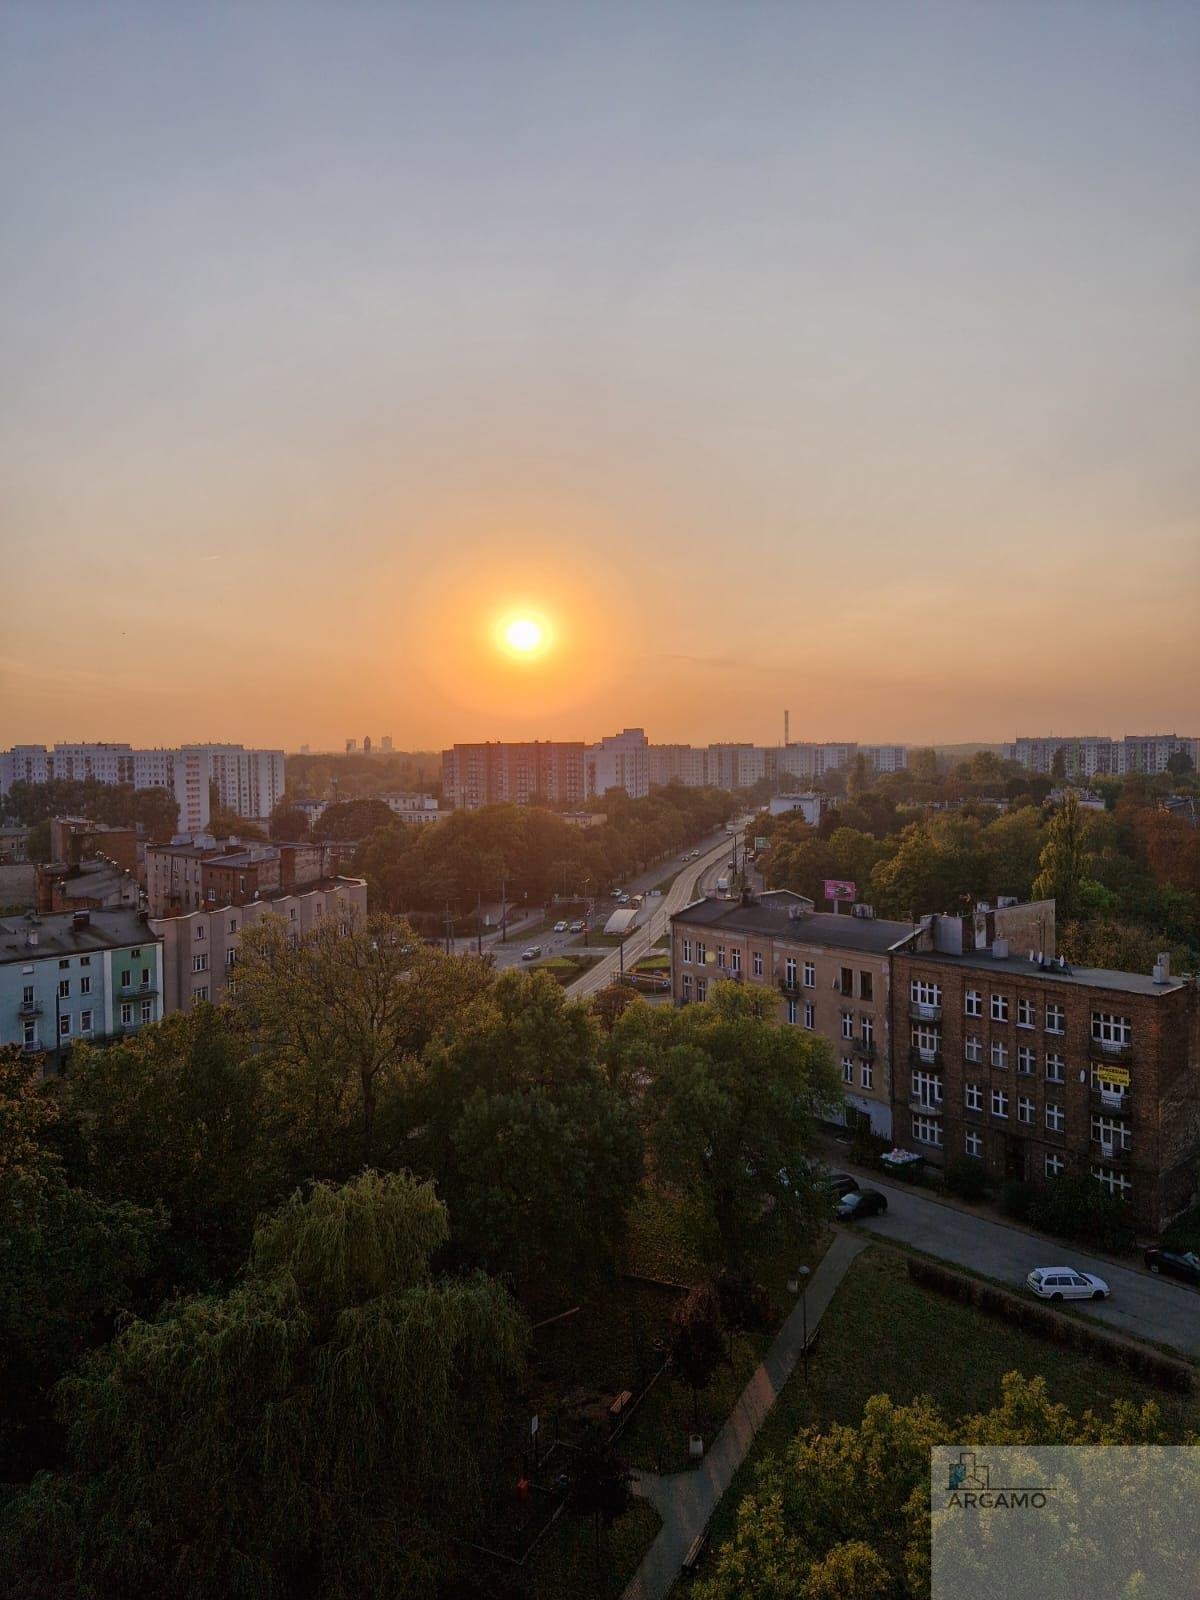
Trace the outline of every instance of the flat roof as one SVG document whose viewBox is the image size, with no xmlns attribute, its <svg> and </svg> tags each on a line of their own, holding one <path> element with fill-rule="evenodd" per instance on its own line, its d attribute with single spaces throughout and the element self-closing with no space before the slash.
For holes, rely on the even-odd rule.
<svg viewBox="0 0 1200 1600">
<path fill-rule="evenodd" d="M 989 949 L 971 949 L 959 954 L 941 951 L 900 950 L 896 952 L 916 960 L 964 966 L 982 972 L 1000 973 L 1010 980 L 1018 981 L 1022 978 L 1033 978 L 1092 988 L 1103 988 L 1130 994 L 1157 995 L 1184 987 L 1187 980 L 1180 976 L 1173 976 L 1164 983 L 1156 983 L 1152 975 L 1118 970 L 1068 965 L 1064 968 L 1048 960 L 1042 967 L 1029 961 L 1027 950 L 1013 951 L 1010 944 L 1010 953 L 1004 957 L 994 957 Z"/>
<path fill-rule="evenodd" d="M 805 943 L 883 954 L 917 928 L 909 922 L 812 911 L 810 901 L 788 890 L 767 891 L 750 903 L 710 897 L 692 903 L 672 917 L 672 924 L 694 925 L 708 929 L 770 936 Z M 790 914 L 797 907 L 801 915 Z"/>
<path fill-rule="evenodd" d="M 0 963 L 29 962 L 49 956 L 60 957 L 98 952 L 103 950 L 159 942 L 159 937 L 134 908 L 118 907 L 41 915 L 35 921 L 25 916 L 0 918 Z M 75 915 L 87 915 L 88 925 L 76 929 L 73 922 Z M 31 933 L 37 936 L 37 946 L 28 947 L 25 940 Z"/>
</svg>

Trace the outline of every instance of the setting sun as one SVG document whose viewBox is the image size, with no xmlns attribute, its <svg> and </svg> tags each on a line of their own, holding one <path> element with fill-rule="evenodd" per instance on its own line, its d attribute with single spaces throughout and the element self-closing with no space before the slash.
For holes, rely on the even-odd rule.
<svg viewBox="0 0 1200 1600">
<path fill-rule="evenodd" d="M 509 647 L 522 654 L 527 654 L 537 649 L 543 641 L 543 627 L 536 621 L 526 616 L 511 621 L 505 629 L 505 640 Z"/>
</svg>

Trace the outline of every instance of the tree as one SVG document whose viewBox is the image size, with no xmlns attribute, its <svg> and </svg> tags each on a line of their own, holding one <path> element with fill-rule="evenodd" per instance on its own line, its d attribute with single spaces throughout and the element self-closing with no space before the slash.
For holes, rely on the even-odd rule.
<svg viewBox="0 0 1200 1600">
<path fill-rule="evenodd" d="M 51 858 L 51 827 L 49 819 L 44 819 L 32 824 L 29 828 L 25 843 L 26 857 L 29 861 L 36 863 L 48 863 Z"/>
<path fill-rule="evenodd" d="M 676 1008 L 633 1007 L 616 1023 L 609 1049 L 610 1072 L 619 1080 L 639 1083 L 640 1106 L 654 1181 L 695 1205 L 706 1235 L 694 1243 L 706 1261 L 738 1266 L 765 1216 L 792 1242 L 808 1237 L 828 1216 L 828 1200 L 813 1152 L 816 1119 L 841 1105 L 842 1091 L 827 1042 L 797 1029 L 779 1027 L 770 1019 L 776 1000 L 768 990 L 730 983 L 713 985 L 706 1003 Z"/>
<path fill-rule="evenodd" d="M 13 1496 L 0 1514 L 0 1563 L 17 1592 L 71 1594 L 114 1600 L 132 1594 L 172 1594 L 185 1600 L 268 1595 L 284 1600 L 338 1600 L 356 1592 L 431 1597 L 456 1567 L 457 1538 L 476 1523 L 488 1477 L 497 1469 L 502 1407 L 523 1366 L 527 1324 L 502 1288 L 484 1278 L 434 1278 L 428 1263 L 447 1235 L 446 1215 L 428 1183 L 368 1172 L 339 1189 L 320 1185 L 259 1224 L 244 1278 L 229 1294 L 171 1302 L 154 1322 L 134 1321 L 60 1387 L 68 1464 Z"/>
<path fill-rule="evenodd" d="M 490 967 L 473 957 L 446 956 L 425 946 L 405 920 L 377 914 L 346 928 L 327 918 L 297 937 L 279 917 L 265 917 L 243 936 L 234 1005 L 260 1051 L 280 1102 L 289 1140 L 310 1176 L 341 1177 L 387 1154 L 388 1164 L 401 1164 L 412 1123 L 410 1115 L 420 1053 L 446 1023 L 489 987 Z M 386 1121 L 391 1153 L 376 1148 L 381 1117 Z"/>
<path fill-rule="evenodd" d="M 1193 759 L 1189 752 L 1181 749 L 1174 752 L 1167 759 L 1166 768 L 1167 772 L 1175 776 L 1181 776 L 1189 774 L 1195 771 Z"/>
<path fill-rule="evenodd" d="M 711 1283 L 696 1284 L 675 1309 L 672 1319 L 669 1352 L 675 1373 L 693 1392 L 693 1426 L 698 1426 L 698 1393 L 709 1385 L 717 1370 L 727 1358 L 719 1295 Z"/>
<path fill-rule="evenodd" d="M 272 812 L 269 821 L 269 833 L 272 840 L 282 842 L 298 842 L 306 840 L 309 835 L 309 823 L 307 815 L 299 809 L 282 801 Z"/>
<path fill-rule="evenodd" d="M 312 825 L 311 833 L 314 839 L 325 841 L 354 841 L 364 839 L 375 830 L 393 824 L 396 818 L 386 802 L 372 797 L 328 806 Z"/>
<path fill-rule="evenodd" d="M 1060 745 L 1055 750 L 1052 762 L 1050 775 L 1056 784 L 1063 784 L 1067 778 L 1067 760 L 1065 747 Z"/>
<path fill-rule="evenodd" d="M 642 1174 L 642 1142 L 633 1110 L 611 1087 L 599 1060 L 599 1032 L 587 1006 L 566 999 L 560 986 L 544 973 L 511 971 L 501 974 L 490 991 L 447 1027 L 445 1039 L 427 1051 L 423 1079 L 423 1158 L 450 1210 L 453 1244 L 460 1257 L 491 1272 L 508 1274 L 521 1287 L 578 1285 L 612 1269 Z"/>
<path fill-rule="evenodd" d="M 601 1551 L 601 1529 L 607 1530 L 632 1507 L 631 1472 L 600 1429 L 594 1426 L 574 1459 L 571 1487 L 571 1505 L 578 1514 L 592 1517 L 594 1522 L 596 1560 L 599 1567 Z"/>
<path fill-rule="evenodd" d="M 1039 872 L 1032 886 L 1033 898 L 1056 900 L 1056 916 L 1064 922 L 1071 920 L 1079 907 L 1088 861 L 1084 840 L 1084 814 L 1079 807 L 1077 793 L 1073 789 L 1067 791 L 1048 828 L 1046 841 L 1039 858 Z"/>
<path fill-rule="evenodd" d="M 907 769 L 911 778 L 922 783 L 935 783 L 938 778 L 938 764 L 936 751 L 928 746 L 908 750 Z"/>
</svg>

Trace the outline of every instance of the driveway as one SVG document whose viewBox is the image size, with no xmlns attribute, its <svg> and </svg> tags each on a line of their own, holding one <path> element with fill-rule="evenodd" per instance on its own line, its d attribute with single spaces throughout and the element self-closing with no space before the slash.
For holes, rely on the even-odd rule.
<svg viewBox="0 0 1200 1600">
<path fill-rule="evenodd" d="M 1102 1276 L 1110 1285 L 1111 1299 L 1077 1304 L 1083 1314 L 1104 1322 L 1123 1334 L 1148 1342 L 1168 1345 L 1193 1358 L 1200 1358 L 1200 1293 L 1140 1269 L 1088 1254 L 1071 1245 L 986 1219 L 925 1197 L 918 1190 L 879 1182 L 871 1175 L 863 1184 L 879 1190 L 888 1200 L 888 1213 L 856 1225 L 880 1236 L 908 1244 L 928 1254 L 1023 1290 L 1025 1275 L 1035 1266 L 1065 1264 Z"/>
</svg>

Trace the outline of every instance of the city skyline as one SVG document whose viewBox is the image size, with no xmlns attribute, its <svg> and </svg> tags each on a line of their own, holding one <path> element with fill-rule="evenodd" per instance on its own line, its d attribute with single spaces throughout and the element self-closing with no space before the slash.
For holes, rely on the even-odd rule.
<svg viewBox="0 0 1200 1600">
<path fill-rule="evenodd" d="M 997 742 L 1046 723 L 1095 729 L 1189 725 L 1200 675 L 1197 414 L 1200 404 L 1195 303 L 1198 10 L 1180 3 L 1134 8 L 557 6 L 419 8 L 54 6 L 13 2 L 0 15 L 0 185 L 11 232 L 0 326 L 7 613 L 0 672 L 4 741 L 109 732 L 152 744 L 203 725 L 251 744 L 340 743 L 350 727 L 388 726 L 403 747 L 612 727 L 632 713 L 664 739 L 773 738 L 779 704 L 815 737 Z M 551 640 L 534 661 L 496 647 L 500 622 L 544 617 Z"/>
</svg>

